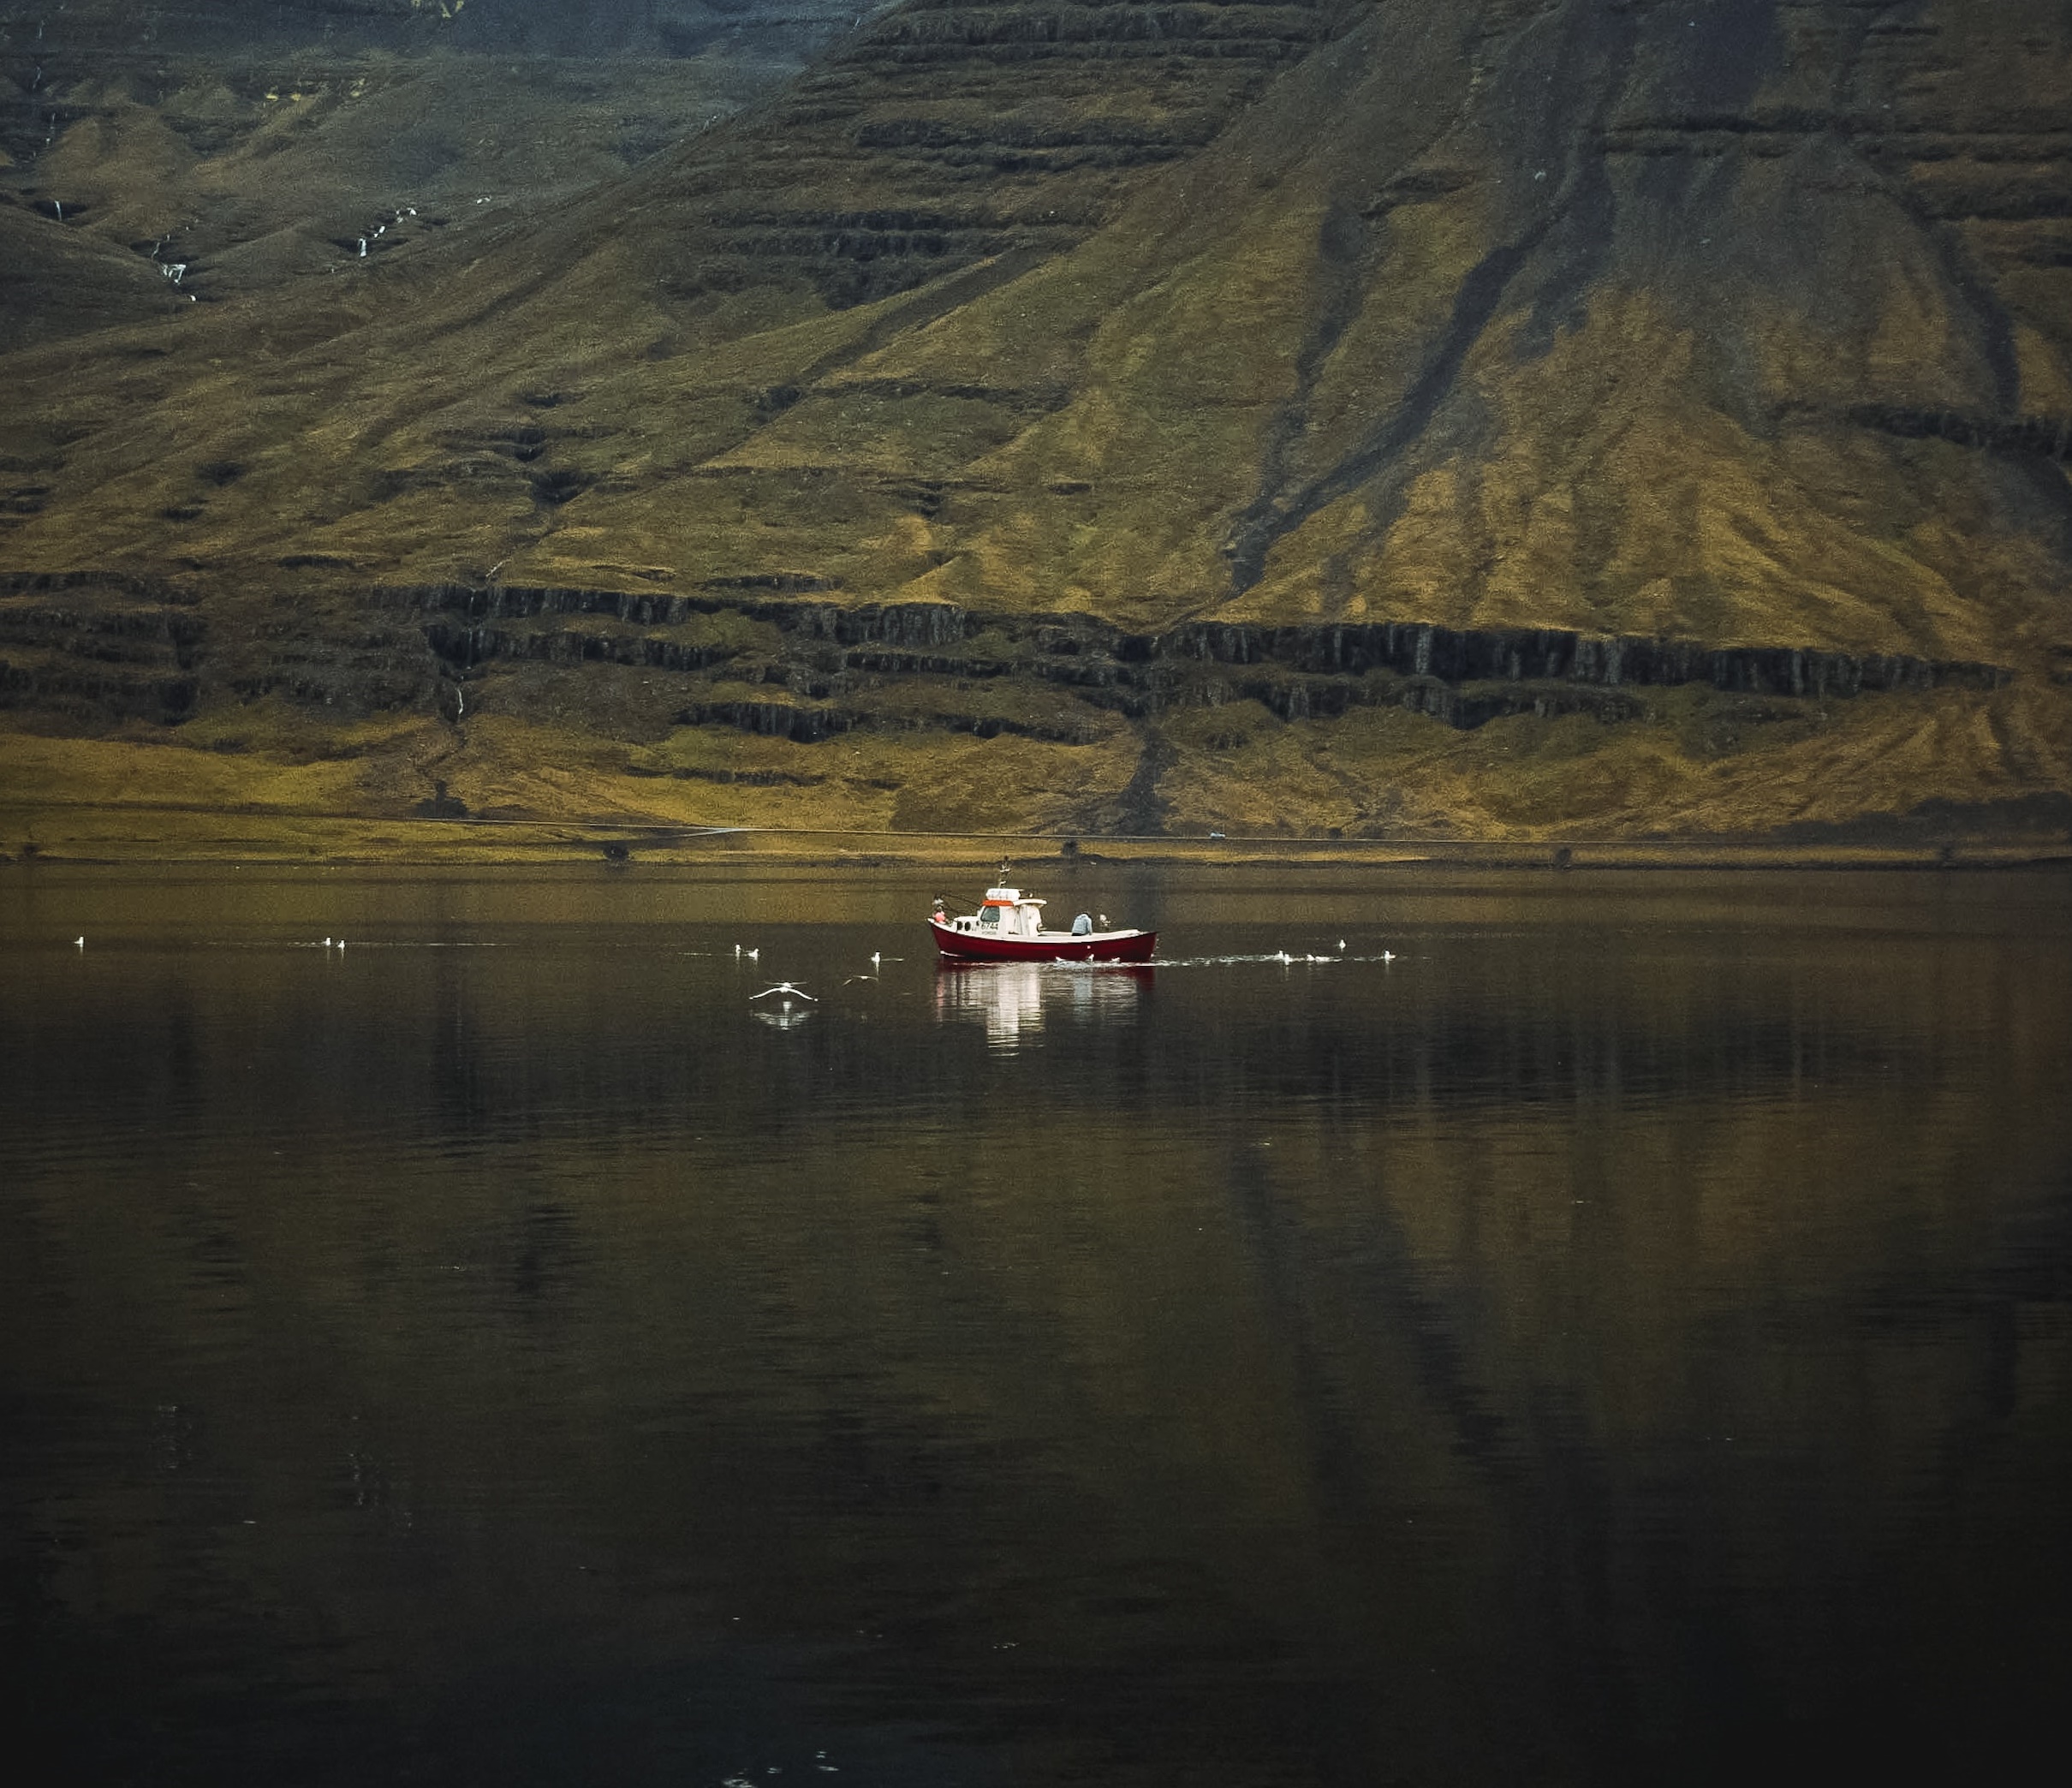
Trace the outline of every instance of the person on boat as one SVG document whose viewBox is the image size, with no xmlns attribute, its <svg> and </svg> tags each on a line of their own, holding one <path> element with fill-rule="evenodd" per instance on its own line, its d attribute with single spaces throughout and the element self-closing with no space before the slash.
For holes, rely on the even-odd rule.
<svg viewBox="0 0 2072 1788">
<path fill-rule="evenodd" d="M 1083 912 L 1075 917 L 1070 931 L 1074 936 L 1084 936 L 1092 934 L 1093 922 L 1089 915 Z"/>
</svg>

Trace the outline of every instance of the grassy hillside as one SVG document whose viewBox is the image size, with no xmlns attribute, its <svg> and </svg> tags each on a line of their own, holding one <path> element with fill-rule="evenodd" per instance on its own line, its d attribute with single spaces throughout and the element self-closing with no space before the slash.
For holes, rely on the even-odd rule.
<svg viewBox="0 0 2072 1788">
<path fill-rule="evenodd" d="M 384 253 L 9 355 L 0 471 L 0 699 L 18 732 L 145 754 L 151 786 L 245 787 L 260 802 L 321 781 L 326 802 L 378 816 L 435 798 L 479 814 L 868 827 L 1561 837 L 1748 837 L 1924 814 L 1950 831 L 2061 834 L 2071 809 L 2072 28 L 2051 4 L 1476 4 L 954 7 L 908 0 L 792 83 L 602 184 L 581 185 Z"/>
</svg>

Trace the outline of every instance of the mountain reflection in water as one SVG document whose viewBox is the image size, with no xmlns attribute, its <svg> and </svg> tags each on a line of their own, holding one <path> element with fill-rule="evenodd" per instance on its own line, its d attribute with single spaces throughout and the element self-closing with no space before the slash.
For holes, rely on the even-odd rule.
<svg viewBox="0 0 2072 1788">
<path fill-rule="evenodd" d="M 2072 888 L 2063 876 L 1219 875 L 1077 865 L 1053 891 L 1160 927 L 1173 957 L 1142 974 L 1027 965 L 938 970 L 920 933 L 938 873 L 375 874 L 0 870 L 0 1598 L 17 1736 L 78 1781 L 712 1784 L 804 1776 L 873 1784 L 1735 1782 L 1791 1761 L 1898 1779 L 2001 1773 L 2051 1723 L 2072 1655 Z"/>
</svg>

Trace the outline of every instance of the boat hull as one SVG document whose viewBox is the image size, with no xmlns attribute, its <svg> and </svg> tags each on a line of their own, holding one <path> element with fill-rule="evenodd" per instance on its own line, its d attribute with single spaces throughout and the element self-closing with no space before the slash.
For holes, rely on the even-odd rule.
<svg viewBox="0 0 2072 1788">
<path fill-rule="evenodd" d="M 961 932 L 932 919 L 929 922 L 938 951 L 946 958 L 971 962 L 1051 962 L 1146 963 L 1156 950 L 1157 933 L 1146 931 L 1128 931 L 1077 936 L 1068 933 L 1040 933 L 1035 937 L 987 937 L 976 933 Z"/>
</svg>

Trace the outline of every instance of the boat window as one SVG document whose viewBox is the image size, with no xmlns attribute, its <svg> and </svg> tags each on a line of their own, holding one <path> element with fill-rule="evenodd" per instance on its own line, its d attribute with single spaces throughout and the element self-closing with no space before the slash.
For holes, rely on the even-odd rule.
<svg viewBox="0 0 2072 1788">
<path fill-rule="evenodd" d="M 999 924 L 1001 909 L 997 907 L 987 906 L 982 911 L 979 916 L 982 924 L 997 927 Z"/>
</svg>

